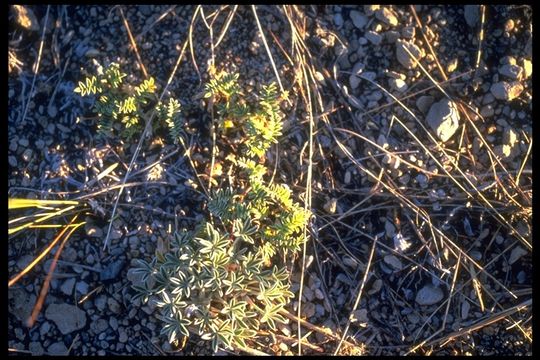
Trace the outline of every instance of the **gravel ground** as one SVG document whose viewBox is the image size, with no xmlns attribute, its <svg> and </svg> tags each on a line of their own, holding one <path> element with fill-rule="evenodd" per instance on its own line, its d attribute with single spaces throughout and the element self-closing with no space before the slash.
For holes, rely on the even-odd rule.
<svg viewBox="0 0 540 360">
<path fill-rule="evenodd" d="M 318 6 L 296 7 L 305 20 L 306 40 L 325 112 L 315 120 L 312 187 L 313 222 L 301 306 L 302 318 L 341 337 L 347 327 L 347 340 L 356 346 L 341 345 L 339 354 L 531 355 L 532 335 L 532 292 L 531 221 L 532 209 L 532 9 L 527 6 L 486 6 L 484 17 L 479 6 Z M 207 344 L 193 335 L 180 350 L 159 336 L 161 325 L 154 305 L 132 301 L 132 286 L 141 280 L 130 271 L 134 259 L 149 258 L 166 243 L 177 216 L 182 227 L 192 228 L 204 214 L 204 197 L 198 190 L 189 161 L 159 134 L 145 141 L 128 183 L 136 183 L 120 199 L 107 250 L 102 249 L 117 191 L 105 191 L 122 181 L 137 145 L 97 140 L 94 118 L 88 112 L 91 102 L 72 93 L 78 81 L 95 71 L 95 63 L 119 62 L 134 83 L 144 77 L 124 23 L 125 16 L 145 69 L 163 90 L 187 38 L 195 6 L 142 5 L 138 6 L 11 6 L 9 19 L 8 136 L 8 183 L 10 197 L 53 199 L 90 195 L 95 202 L 85 217 L 87 225 L 73 234 L 62 253 L 41 312 L 32 328 L 25 327 L 51 263 L 51 254 L 9 290 L 8 346 L 14 354 L 126 355 L 211 354 Z M 250 6 L 226 7 L 216 16 L 219 6 L 201 7 L 212 33 L 199 15 L 192 28 L 192 53 L 189 44 L 167 92 L 182 102 L 192 137 L 194 165 L 200 174 L 209 165 L 211 142 L 208 118 L 196 96 L 212 67 L 238 72 L 247 93 L 276 78 Z M 292 95 L 276 172 L 301 198 L 306 190 L 309 120 L 291 50 L 293 36 L 282 8 L 258 5 L 257 10 L 280 79 Z M 27 229 L 9 238 L 7 267 L 11 278 L 29 264 L 56 235 L 54 230 Z M 284 325 L 258 350 L 280 354 L 296 353 L 296 322 Z M 338 342 L 318 331 L 311 331 L 303 353 L 334 353 Z M 299 265 L 293 273 L 293 293 L 300 291 Z M 114 163 L 120 164 L 110 175 L 96 181 L 97 176 Z M 290 313 L 297 313 L 298 297 L 290 305 Z M 32 67 L 42 53 L 35 79 Z M 143 169 L 160 160 L 151 172 Z M 228 14 L 235 15 L 227 28 Z"/>
</svg>

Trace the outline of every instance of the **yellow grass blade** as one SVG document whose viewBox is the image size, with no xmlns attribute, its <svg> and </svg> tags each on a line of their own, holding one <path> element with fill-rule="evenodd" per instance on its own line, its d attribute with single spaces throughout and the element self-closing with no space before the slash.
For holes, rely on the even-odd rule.
<svg viewBox="0 0 540 360">
<path fill-rule="evenodd" d="M 14 277 L 8 282 L 8 287 L 10 287 L 14 284 L 23 276 L 31 270 L 43 257 L 47 255 L 68 229 L 71 226 L 78 216 L 79 215 L 75 215 L 75 217 L 71 221 L 53 240 L 46 249 L 31 262 L 27 267 Z M 76 224 L 76 226 L 80 226 L 86 222 Z"/>
<path fill-rule="evenodd" d="M 8 198 L 8 209 L 13 209 L 31 207 L 38 207 L 46 205 L 78 205 L 79 203 L 78 201 L 62 200 L 46 200 L 32 199 L 12 198 Z"/>
<path fill-rule="evenodd" d="M 71 210 L 75 208 L 75 206 L 69 206 L 69 207 L 59 210 L 53 213 L 51 213 L 35 221 L 29 222 L 15 228 L 12 228 L 8 230 L 8 235 L 10 235 L 26 228 L 37 223 L 42 222 L 53 217 L 61 214 L 67 211 Z"/>
</svg>

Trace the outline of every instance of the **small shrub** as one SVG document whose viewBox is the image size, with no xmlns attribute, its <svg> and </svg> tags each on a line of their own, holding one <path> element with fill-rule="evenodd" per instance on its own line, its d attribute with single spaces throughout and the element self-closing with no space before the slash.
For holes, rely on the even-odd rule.
<svg viewBox="0 0 540 360">
<path fill-rule="evenodd" d="M 136 86 L 124 83 L 127 74 L 121 71 L 119 64 L 113 62 L 104 70 L 102 66 L 98 66 L 97 75 L 87 77 L 84 81 L 80 81 L 74 91 L 82 96 L 96 96 L 98 100 L 94 103 L 93 110 L 98 116 L 98 134 L 104 137 L 111 138 L 115 136 L 114 129 L 117 122 L 121 123 L 119 136 L 128 141 L 141 133 L 151 112 L 156 110 L 158 119 L 157 123 L 169 128 L 172 135 L 179 135 L 177 131 L 180 127 L 180 103 L 171 97 L 167 103 L 157 102 L 155 81 L 152 77 Z"/>
<path fill-rule="evenodd" d="M 144 286 L 136 286 L 137 296 L 148 302 L 150 295 L 157 295 L 162 318 L 165 324 L 161 331 L 172 343 L 181 335 L 188 336 L 190 331 L 196 331 L 203 339 L 211 340 L 214 351 L 221 345 L 231 349 L 237 346 L 246 347 L 246 341 L 254 337 L 263 325 L 275 330 L 277 322 L 287 322 L 280 312 L 294 295 L 290 290 L 289 272 L 284 261 L 298 251 L 305 240 L 301 233 L 311 214 L 302 208 L 291 198 L 291 190 L 284 184 L 273 184 L 266 181 L 268 170 L 263 163 L 265 153 L 281 134 L 283 115 L 278 108 L 282 98 L 278 96 L 275 84 L 265 86 L 255 107 L 247 104 L 237 83 L 238 76 L 224 74 L 206 85 L 206 96 L 212 102 L 217 116 L 218 130 L 225 140 L 240 135 L 241 142 L 237 152 L 226 156 L 233 166 L 234 183 L 214 191 L 207 205 L 209 217 L 192 231 L 179 231 L 175 233 L 170 252 L 158 255 L 149 263 L 140 259 L 137 271 L 143 275 Z"/>
<path fill-rule="evenodd" d="M 280 313 L 294 295 L 290 290 L 290 277 L 285 263 L 300 249 L 306 238 L 301 233 L 311 214 L 292 199 L 291 191 L 286 185 L 267 182 L 268 170 L 264 164 L 265 154 L 281 135 L 283 115 L 279 107 L 286 94 L 279 95 L 275 84 L 264 86 L 257 100 L 245 98 L 238 84 L 238 75 L 222 73 L 206 85 L 204 95 L 217 119 L 218 131 L 224 143 L 237 139 L 226 158 L 232 168 L 233 182 L 214 191 L 207 203 L 208 217 L 191 231 L 177 230 L 171 242 L 171 250 L 166 253 L 157 252 L 150 262 L 139 259 L 136 272 L 142 274 L 143 286 L 134 286 L 136 297 L 146 303 L 153 294 L 159 298 L 158 305 L 164 325 L 161 332 L 172 343 L 194 331 L 204 339 L 211 340 L 214 351 L 221 345 L 230 348 L 247 346 L 246 341 L 256 336 L 258 330 L 264 326 L 275 329 L 278 322 L 285 323 L 286 319 Z M 122 83 L 126 76 L 114 62 L 105 70 L 99 68 L 97 76 L 92 76 L 79 83 L 75 91 L 83 96 L 98 96 L 93 109 L 98 115 L 98 132 L 107 137 L 114 136 L 113 125 L 119 121 L 123 126 L 119 135 L 128 140 L 142 130 L 146 117 L 150 110 L 156 110 L 158 122 L 168 128 L 171 137 L 176 143 L 183 132 L 179 102 L 171 98 L 168 103 L 157 103 L 155 94 L 156 86 L 152 77 L 134 88 Z"/>
</svg>

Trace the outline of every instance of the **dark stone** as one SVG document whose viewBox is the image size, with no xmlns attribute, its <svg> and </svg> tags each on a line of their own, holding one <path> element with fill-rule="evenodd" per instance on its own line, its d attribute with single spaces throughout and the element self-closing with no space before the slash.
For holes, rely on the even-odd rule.
<svg viewBox="0 0 540 360">
<path fill-rule="evenodd" d="M 124 259 L 120 259 L 112 262 L 105 267 L 100 273 L 100 281 L 107 282 L 109 282 L 118 278 L 118 276 L 126 264 L 126 260 Z"/>
</svg>

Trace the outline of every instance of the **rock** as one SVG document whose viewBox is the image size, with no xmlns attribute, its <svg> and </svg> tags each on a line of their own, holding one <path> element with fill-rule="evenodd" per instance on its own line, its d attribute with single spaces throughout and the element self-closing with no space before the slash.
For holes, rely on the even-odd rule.
<svg viewBox="0 0 540 360">
<path fill-rule="evenodd" d="M 490 89 L 491 92 L 496 99 L 501 100 L 510 101 L 516 98 L 520 95 L 523 90 L 523 86 L 518 82 L 514 82 L 510 83 L 502 81 L 492 85 Z"/>
<path fill-rule="evenodd" d="M 16 264 L 19 269 L 22 270 L 25 268 L 33 261 L 34 257 L 30 255 L 23 255 L 17 260 Z"/>
<path fill-rule="evenodd" d="M 51 325 L 50 324 L 48 321 L 45 321 L 41 326 L 39 330 L 41 337 L 46 337 L 50 330 Z"/>
<path fill-rule="evenodd" d="M 344 22 L 343 17 L 341 13 L 336 13 L 334 16 L 334 22 L 337 28 L 341 28 L 343 26 Z"/>
<path fill-rule="evenodd" d="M 85 312 L 73 305 L 65 304 L 50 304 L 45 313 L 45 317 L 49 320 L 53 321 L 56 325 L 62 334 L 65 335 L 77 330 L 84 328 L 87 320 Z"/>
<path fill-rule="evenodd" d="M 507 162 L 510 162 L 513 158 L 513 148 L 510 146 L 506 144 L 502 144 L 494 147 L 493 152 Z"/>
<path fill-rule="evenodd" d="M 112 262 L 103 269 L 100 273 L 100 281 L 109 281 L 114 280 L 118 278 L 118 276 L 124 267 L 126 263 L 126 259 L 120 259 Z"/>
<path fill-rule="evenodd" d="M 349 83 L 351 90 L 353 90 L 357 89 L 361 81 L 361 79 L 357 76 L 355 74 L 351 74 L 349 77 Z"/>
<path fill-rule="evenodd" d="M 13 167 L 17 167 L 18 163 L 15 157 L 16 156 L 11 155 L 9 156 L 8 157 L 8 161 L 9 165 Z"/>
<path fill-rule="evenodd" d="M 96 321 L 92 321 L 90 325 L 90 329 L 94 332 L 94 334 L 98 335 L 106 331 L 109 326 L 108 322 L 105 319 L 101 318 Z"/>
<path fill-rule="evenodd" d="M 389 80 L 389 82 L 392 88 L 396 89 L 397 91 L 402 92 L 406 91 L 408 88 L 408 86 L 404 80 L 392 78 L 392 79 Z"/>
<path fill-rule="evenodd" d="M 447 73 L 451 73 L 455 71 L 457 68 L 458 64 L 458 60 L 459 59 L 455 58 L 449 62 L 446 68 Z"/>
<path fill-rule="evenodd" d="M 508 263 L 510 265 L 514 264 L 515 262 L 528 253 L 529 252 L 522 247 L 520 246 L 516 246 L 512 251 L 509 258 Z"/>
<path fill-rule="evenodd" d="M 507 64 L 502 66 L 499 69 L 499 73 L 502 75 L 514 80 L 517 80 L 521 78 L 523 70 L 520 66 L 514 64 L 514 65 Z"/>
<path fill-rule="evenodd" d="M 361 62 L 357 62 L 353 67 L 352 72 L 354 75 L 358 75 L 362 73 L 365 67 L 365 64 Z"/>
<path fill-rule="evenodd" d="M 93 237 L 99 238 L 103 237 L 103 230 L 94 224 L 90 223 L 86 223 L 85 226 L 85 230 L 87 235 Z"/>
<path fill-rule="evenodd" d="M 121 329 L 120 327 L 118 331 L 119 335 L 118 341 L 121 343 L 126 343 L 128 339 L 128 337 L 123 327 Z"/>
<path fill-rule="evenodd" d="M 524 77 L 525 79 L 529 78 L 532 74 L 533 70 L 531 61 L 527 59 L 523 59 L 522 62 L 522 64 L 524 72 Z"/>
<path fill-rule="evenodd" d="M 405 26 L 401 31 L 402 36 L 405 38 L 410 39 L 414 39 L 415 35 L 415 27 L 413 26 Z"/>
<path fill-rule="evenodd" d="M 60 289 L 63 293 L 69 296 L 71 296 L 72 295 L 76 280 L 74 279 L 76 278 L 71 278 L 66 280 L 65 280 L 61 286 Z"/>
<path fill-rule="evenodd" d="M 509 19 L 505 22 L 504 27 L 505 32 L 510 32 L 514 29 L 515 25 L 515 23 L 513 19 Z"/>
<path fill-rule="evenodd" d="M 76 250 L 72 247 L 67 247 L 62 253 L 62 259 L 66 261 L 73 262 L 75 262 L 77 259 L 78 255 Z"/>
<path fill-rule="evenodd" d="M 85 282 L 81 281 L 76 284 L 76 289 L 80 294 L 85 295 L 87 294 L 89 289 L 89 285 Z"/>
<path fill-rule="evenodd" d="M 413 43 L 404 41 L 400 39 L 396 43 L 396 56 L 399 63 L 403 66 L 408 69 L 413 69 L 417 67 L 417 62 L 414 58 L 419 60 L 424 57 L 425 53 L 417 46 Z M 408 49 L 410 53 L 415 57 L 413 58 L 406 50 Z"/>
<path fill-rule="evenodd" d="M 32 158 L 33 152 L 31 148 L 28 148 L 23 152 L 22 157 L 25 162 L 30 162 L 31 158 Z"/>
<path fill-rule="evenodd" d="M 396 14 L 390 9 L 386 7 L 383 7 L 375 12 L 375 17 L 386 24 L 392 26 L 396 26 L 398 23 L 398 19 Z"/>
<path fill-rule="evenodd" d="M 331 198 L 324 204 L 323 208 L 330 214 L 334 214 L 336 212 L 337 204 L 337 199 L 335 198 Z"/>
<path fill-rule="evenodd" d="M 121 312 L 121 306 L 118 302 L 118 301 L 113 298 L 108 298 L 107 301 L 108 307 L 113 313 L 118 314 Z"/>
<path fill-rule="evenodd" d="M 100 54 L 99 50 L 98 50 L 94 48 L 91 48 L 86 51 L 85 56 L 88 58 L 93 58 L 99 56 Z"/>
<path fill-rule="evenodd" d="M 32 353 L 32 356 L 40 356 L 44 354 L 44 350 L 40 342 L 30 342 L 29 347 L 29 351 L 33 352 Z"/>
<path fill-rule="evenodd" d="M 467 25 L 471 27 L 475 27 L 479 20 L 479 16 L 480 14 L 479 9 L 479 5 L 465 5 L 464 8 L 464 15 Z"/>
<path fill-rule="evenodd" d="M 311 303 L 313 302 L 309 302 L 305 304 L 304 304 L 302 308 L 302 311 L 304 315 L 308 320 L 312 318 L 315 314 L 315 304 Z"/>
<path fill-rule="evenodd" d="M 384 258 L 384 262 L 386 263 L 396 270 L 402 270 L 403 268 L 403 266 L 401 262 L 396 256 L 392 255 L 386 255 Z"/>
<path fill-rule="evenodd" d="M 36 300 L 36 296 L 34 294 L 30 294 L 20 287 L 15 289 L 10 289 L 8 292 L 8 296 L 11 301 L 10 303 L 9 310 L 10 313 L 15 315 L 18 320 L 24 323 L 28 318 L 30 316 Z"/>
<path fill-rule="evenodd" d="M 522 270 L 518 273 L 517 278 L 518 284 L 524 284 L 526 282 L 527 278 L 527 274 Z"/>
<path fill-rule="evenodd" d="M 35 15 L 31 9 L 25 6 L 19 5 L 13 5 L 16 15 L 16 19 L 17 23 L 27 30 L 34 31 L 39 31 L 40 28 L 39 23 Z"/>
<path fill-rule="evenodd" d="M 482 101 L 482 104 L 485 105 L 493 103 L 495 100 L 495 98 L 491 92 L 489 92 L 485 94 Z"/>
<path fill-rule="evenodd" d="M 500 65 L 516 65 L 517 63 L 516 59 L 512 56 L 504 56 L 500 61 Z"/>
<path fill-rule="evenodd" d="M 344 176 L 343 180 L 345 183 L 347 185 L 351 183 L 351 173 L 348 169 L 345 173 L 345 178 Z"/>
<path fill-rule="evenodd" d="M 368 292 L 369 295 L 371 295 L 375 294 L 381 290 L 383 283 L 381 279 L 376 279 L 373 283 L 370 290 Z"/>
<path fill-rule="evenodd" d="M 25 148 L 28 147 L 29 143 L 28 139 L 22 138 L 18 141 L 18 144 Z"/>
<path fill-rule="evenodd" d="M 369 72 L 364 72 L 361 77 L 362 77 L 368 80 L 374 81 L 376 78 L 376 73 L 371 71 L 367 71 Z"/>
<path fill-rule="evenodd" d="M 513 146 L 518 140 L 518 134 L 511 128 L 507 128 L 503 134 L 503 143 L 508 145 Z"/>
<path fill-rule="evenodd" d="M 364 5 L 364 11 L 367 16 L 372 16 L 375 12 L 376 11 L 380 9 L 380 5 Z"/>
<path fill-rule="evenodd" d="M 68 355 L 68 350 L 64 343 L 62 342 L 57 342 L 50 345 L 47 350 L 48 355 L 59 356 L 64 356 Z"/>
<path fill-rule="evenodd" d="M 366 16 L 355 10 L 354 10 L 350 12 L 350 17 L 353 23 L 357 28 L 363 30 L 366 25 L 368 21 L 368 19 Z"/>
<path fill-rule="evenodd" d="M 427 123 L 432 128 L 439 139 L 444 142 L 448 141 L 455 133 L 459 126 L 459 119 L 460 121 L 458 110 L 456 104 L 446 98 L 432 105 L 427 115 Z"/>
<path fill-rule="evenodd" d="M 365 323 L 369 322 L 369 319 L 367 315 L 368 313 L 367 309 L 359 309 L 353 312 L 353 317 L 352 322 L 358 322 Z"/>
<path fill-rule="evenodd" d="M 490 117 L 494 115 L 494 111 L 493 107 L 489 104 L 484 106 L 483 106 L 480 111 L 480 115 L 484 118 L 486 118 Z"/>
<path fill-rule="evenodd" d="M 373 31 L 368 31 L 365 35 L 366 39 L 375 45 L 379 45 L 382 41 L 382 35 Z"/>
<path fill-rule="evenodd" d="M 432 285 L 427 285 L 418 291 L 416 296 L 415 301 L 420 305 L 426 306 L 436 304 L 442 300 L 444 296 L 443 291 L 439 288 Z"/>
<path fill-rule="evenodd" d="M 400 34 L 396 31 L 390 30 L 392 31 L 389 31 L 385 32 L 385 37 L 387 42 L 390 43 L 395 43 L 399 38 Z"/>
<path fill-rule="evenodd" d="M 303 297 L 309 302 L 311 302 L 313 300 L 314 296 L 314 294 L 312 290 L 308 287 L 304 287 L 303 293 Z"/>
<path fill-rule="evenodd" d="M 461 307 L 461 318 L 462 320 L 466 320 L 468 317 L 470 309 L 470 303 L 466 300 L 464 300 Z"/>
<path fill-rule="evenodd" d="M 416 102 L 417 107 L 422 113 L 426 114 L 433 103 L 434 101 L 434 97 L 425 95 L 420 97 L 419 97 Z"/>
<path fill-rule="evenodd" d="M 94 304 L 99 311 L 104 311 L 106 307 L 107 301 L 106 297 L 104 295 L 100 295 L 94 300 Z"/>
<path fill-rule="evenodd" d="M 52 105 L 48 107 L 47 111 L 49 116 L 53 119 L 55 118 L 58 112 L 56 106 Z"/>
</svg>

